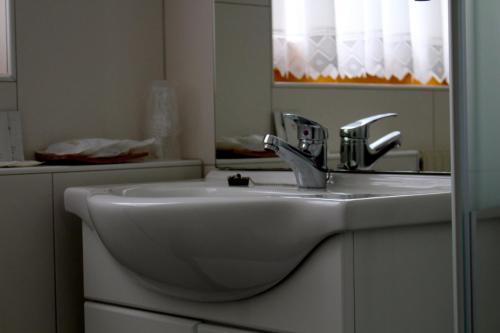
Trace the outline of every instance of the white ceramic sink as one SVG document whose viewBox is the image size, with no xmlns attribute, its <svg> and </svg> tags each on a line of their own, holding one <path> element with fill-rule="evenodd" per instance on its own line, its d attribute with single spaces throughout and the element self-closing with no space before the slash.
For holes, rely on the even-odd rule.
<svg viewBox="0 0 500 333">
<path fill-rule="evenodd" d="M 227 187 L 226 177 L 235 172 L 213 172 L 203 181 L 78 188 L 67 189 L 65 195 L 66 209 L 80 216 L 87 226 L 95 230 L 113 257 L 149 287 L 172 296 L 199 301 L 226 301 L 247 298 L 267 290 L 287 277 L 320 242 L 331 235 L 348 230 L 403 224 L 442 222 L 450 219 L 450 190 L 449 177 L 440 177 L 338 174 L 327 190 L 298 190 L 293 185 L 293 175 L 289 173 L 256 172 L 247 174 L 260 183 L 278 183 L 282 185 L 244 187 Z"/>
</svg>

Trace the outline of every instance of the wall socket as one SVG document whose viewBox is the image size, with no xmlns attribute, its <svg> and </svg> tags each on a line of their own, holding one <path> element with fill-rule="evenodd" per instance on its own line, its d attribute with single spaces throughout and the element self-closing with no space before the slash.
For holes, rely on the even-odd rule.
<svg viewBox="0 0 500 333">
<path fill-rule="evenodd" d="M 0 111 L 0 161 L 24 161 L 24 156 L 22 142 L 22 134 L 21 125 L 20 112 L 16 111 Z"/>
</svg>

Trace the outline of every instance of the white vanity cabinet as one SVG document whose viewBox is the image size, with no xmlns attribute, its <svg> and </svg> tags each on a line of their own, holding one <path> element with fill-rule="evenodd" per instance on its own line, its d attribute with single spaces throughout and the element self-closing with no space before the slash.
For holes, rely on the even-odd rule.
<svg viewBox="0 0 500 333">
<path fill-rule="evenodd" d="M 155 313 L 122 307 L 91 302 L 85 302 L 85 331 L 88 333 L 112 333 L 116 332 L 123 333 L 140 333 L 144 332 L 151 333 L 258 333 L 260 331 L 239 329 L 210 324 L 206 324 L 196 320 L 181 318 L 164 314 Z"/>
<path fill-rule="evenodd" d="M 279 285 L 263 294 L 246 300 L 235 302 L 210 303 L 183 301 L 147 290 L 126 272 L 108 253 L 95 234 L 84 224 L 84 252 L 86 267 L 86 298 L 112 303 L 128 304 L 136 308 L 151 309 L 166 316 L 177 316 L 193 318 L 200 321 L 195 333 L 257 333 L 265 325 L 264 332 L 313 333 L 452 333 L 451 236 L 451 222 L 357 230 L 334 236 L 324 241 L 292 275 Z M 87 326 L 87 333 L 101 333 L 91 330 Z M 122 332 L 120 329 L 108 332 Z"/>
<path fill-rule="evenodd" d="M 198 326 L 198 328 L 197 333 L 259 333 L 258 331 L 240 330 L 242 329 L 229 328 L 220 326 L 202 324 L 202 325 Z"/>
<path fill-rule="evenodd" d="M 91 333 L 110 333 L 114 332 L 125 333 L 137 333 L 141 332 L 154 333 L 192 333 L 196 332 L 196 328 L 199 323 L 197 321 L 137 310 L 114 306 L 101 304 L 90 302 L 85 302 L 85 331 Z"/>
<path fill-rule="evenodd" d="M 453 333 L 453 318 L 451 222 L 402 227 L 361 230 L 354 232 L 354 273 L 356 333 Z"/>
<path fill-rule="evenodd" d="M 452 333 L 451 239 L 449 177 L 365 174 L 336 174 L 335 192 L 297 192 L 304 197 L 294 197 L 283 188 L 278 200 L 260 188 L 231 189 L 226 186 L 228 173 L 214 170 L 204 181 L 100 187 L 74 187 L 66 190 L 65 206 L 81 218 L 85 295 L 86 302 L 112 304 L 168 316 L 187 318 L 200 322 L 194 332 L 207 333 L 281 332 L 286 333 Z M 308 240 L 308 229 L 319 230 L 324 238 L 318 237 L 305 257 L 275 285 L 265 291 L 247 297 L 213 300 L 201 299 L 210 291 L 228 297 L 219 290 L 246 286 L 249 274 L 254 278 L 271 266 L 273 275 L 284 257 L 270 255 L 279 246 L 288 245 L 297 252 L 296 243 L 286 243 L 287 237 L 298 235 L 301 242 Z M 177 260 L 188 258 L 185 264 L 195 269 L 179 276 L 193 278 L 210 276 L 209 284 L 188 284 L 177 278 L 181 266 L 174 259 L 167 266 L 165 253 L 175 253 Z M 293 177 L 292 173 L 256 173 L 244 173 L 259 182 L 267 176 L 276 184 Z M 265 247 L 263 265 L 254 270 L 252 265 L 260 259 L 253 251 Z M 172 294 L 171 285 L 184 287 L 177 295 Z M 291 210 L 300 220 L 283 212 L 293 207 L 301 210 Z M 258 215 L 253 215 L 256 201 L 260 206 Z M 240 269 L 238 276 L 231 275 L 236 268 Z M 263 203 L 255 199 L 261 196 L 267 200 Z M 100 333 L 92 330 L 87 326 L 87 333 Z M 156 268 L 167 268 L 158 274 Z M 121 332 L 119 327 L 108 332 Z M 351 197 L 336 196 L 352 193 Z M 196 246 L 184 249 L 185 244 Z M 306 202 L 310 206 L 297 206 Z M 192 216 L 187 211 L 197 211 Z"/>
</svg>

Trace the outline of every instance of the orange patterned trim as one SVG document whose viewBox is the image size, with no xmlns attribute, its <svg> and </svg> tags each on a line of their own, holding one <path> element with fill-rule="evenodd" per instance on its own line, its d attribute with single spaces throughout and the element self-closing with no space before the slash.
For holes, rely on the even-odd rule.
<svg viewBox="0 0 500 333">
<path fill-rule="evenodd" d="M 368 75 L 361 77 L 352 78 L 340 77 L 335 79 L 331 77 L 324 76 L 314 79 L 312 77 L 306 76 L 299 78 L 290 73 L 283 75 L 276 67 L 273 71 L 274 77 L 274 82 L 303 83 L 335 83 L 350 84 L 354 83 L 359 84 L 393 84 L 410 85 L 433 86 L 447 86 L 449 85 L 447 80 L 440 82 L 434 78 L 427 82 L 423 83 L 413 78 L 412 74 L 408 74 L 401 80 L 393 76 L 389 79 Z"/>
</svg>

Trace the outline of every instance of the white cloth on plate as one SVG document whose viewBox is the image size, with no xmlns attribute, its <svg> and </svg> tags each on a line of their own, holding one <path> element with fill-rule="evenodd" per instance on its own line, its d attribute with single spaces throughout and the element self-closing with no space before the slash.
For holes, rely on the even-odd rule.
<svg viewBox="0 0 500 333">
<path fill-rule="evenodd" d="M 44 151 L 40 152 L 44 154 L 63 155 L 80 155 L 95 158 L 113 157 L 139 150 L 143 151 L 148 149 L 155 141 L 155 139 L 148 139 L 143 141 L 129 140 L 117 140 L 98 138 L 90 138 L 88 139 L 83 139 L 73 140 L 52 144 Z"/>
<path fill-rule="evenodd" d="M 26 167 L 31 167 L 40 165 L 43 162 L 35 161 L 3 161 L 5 162 L 0 162 L 0 168 L 7 168 Z"/>
</svg>

